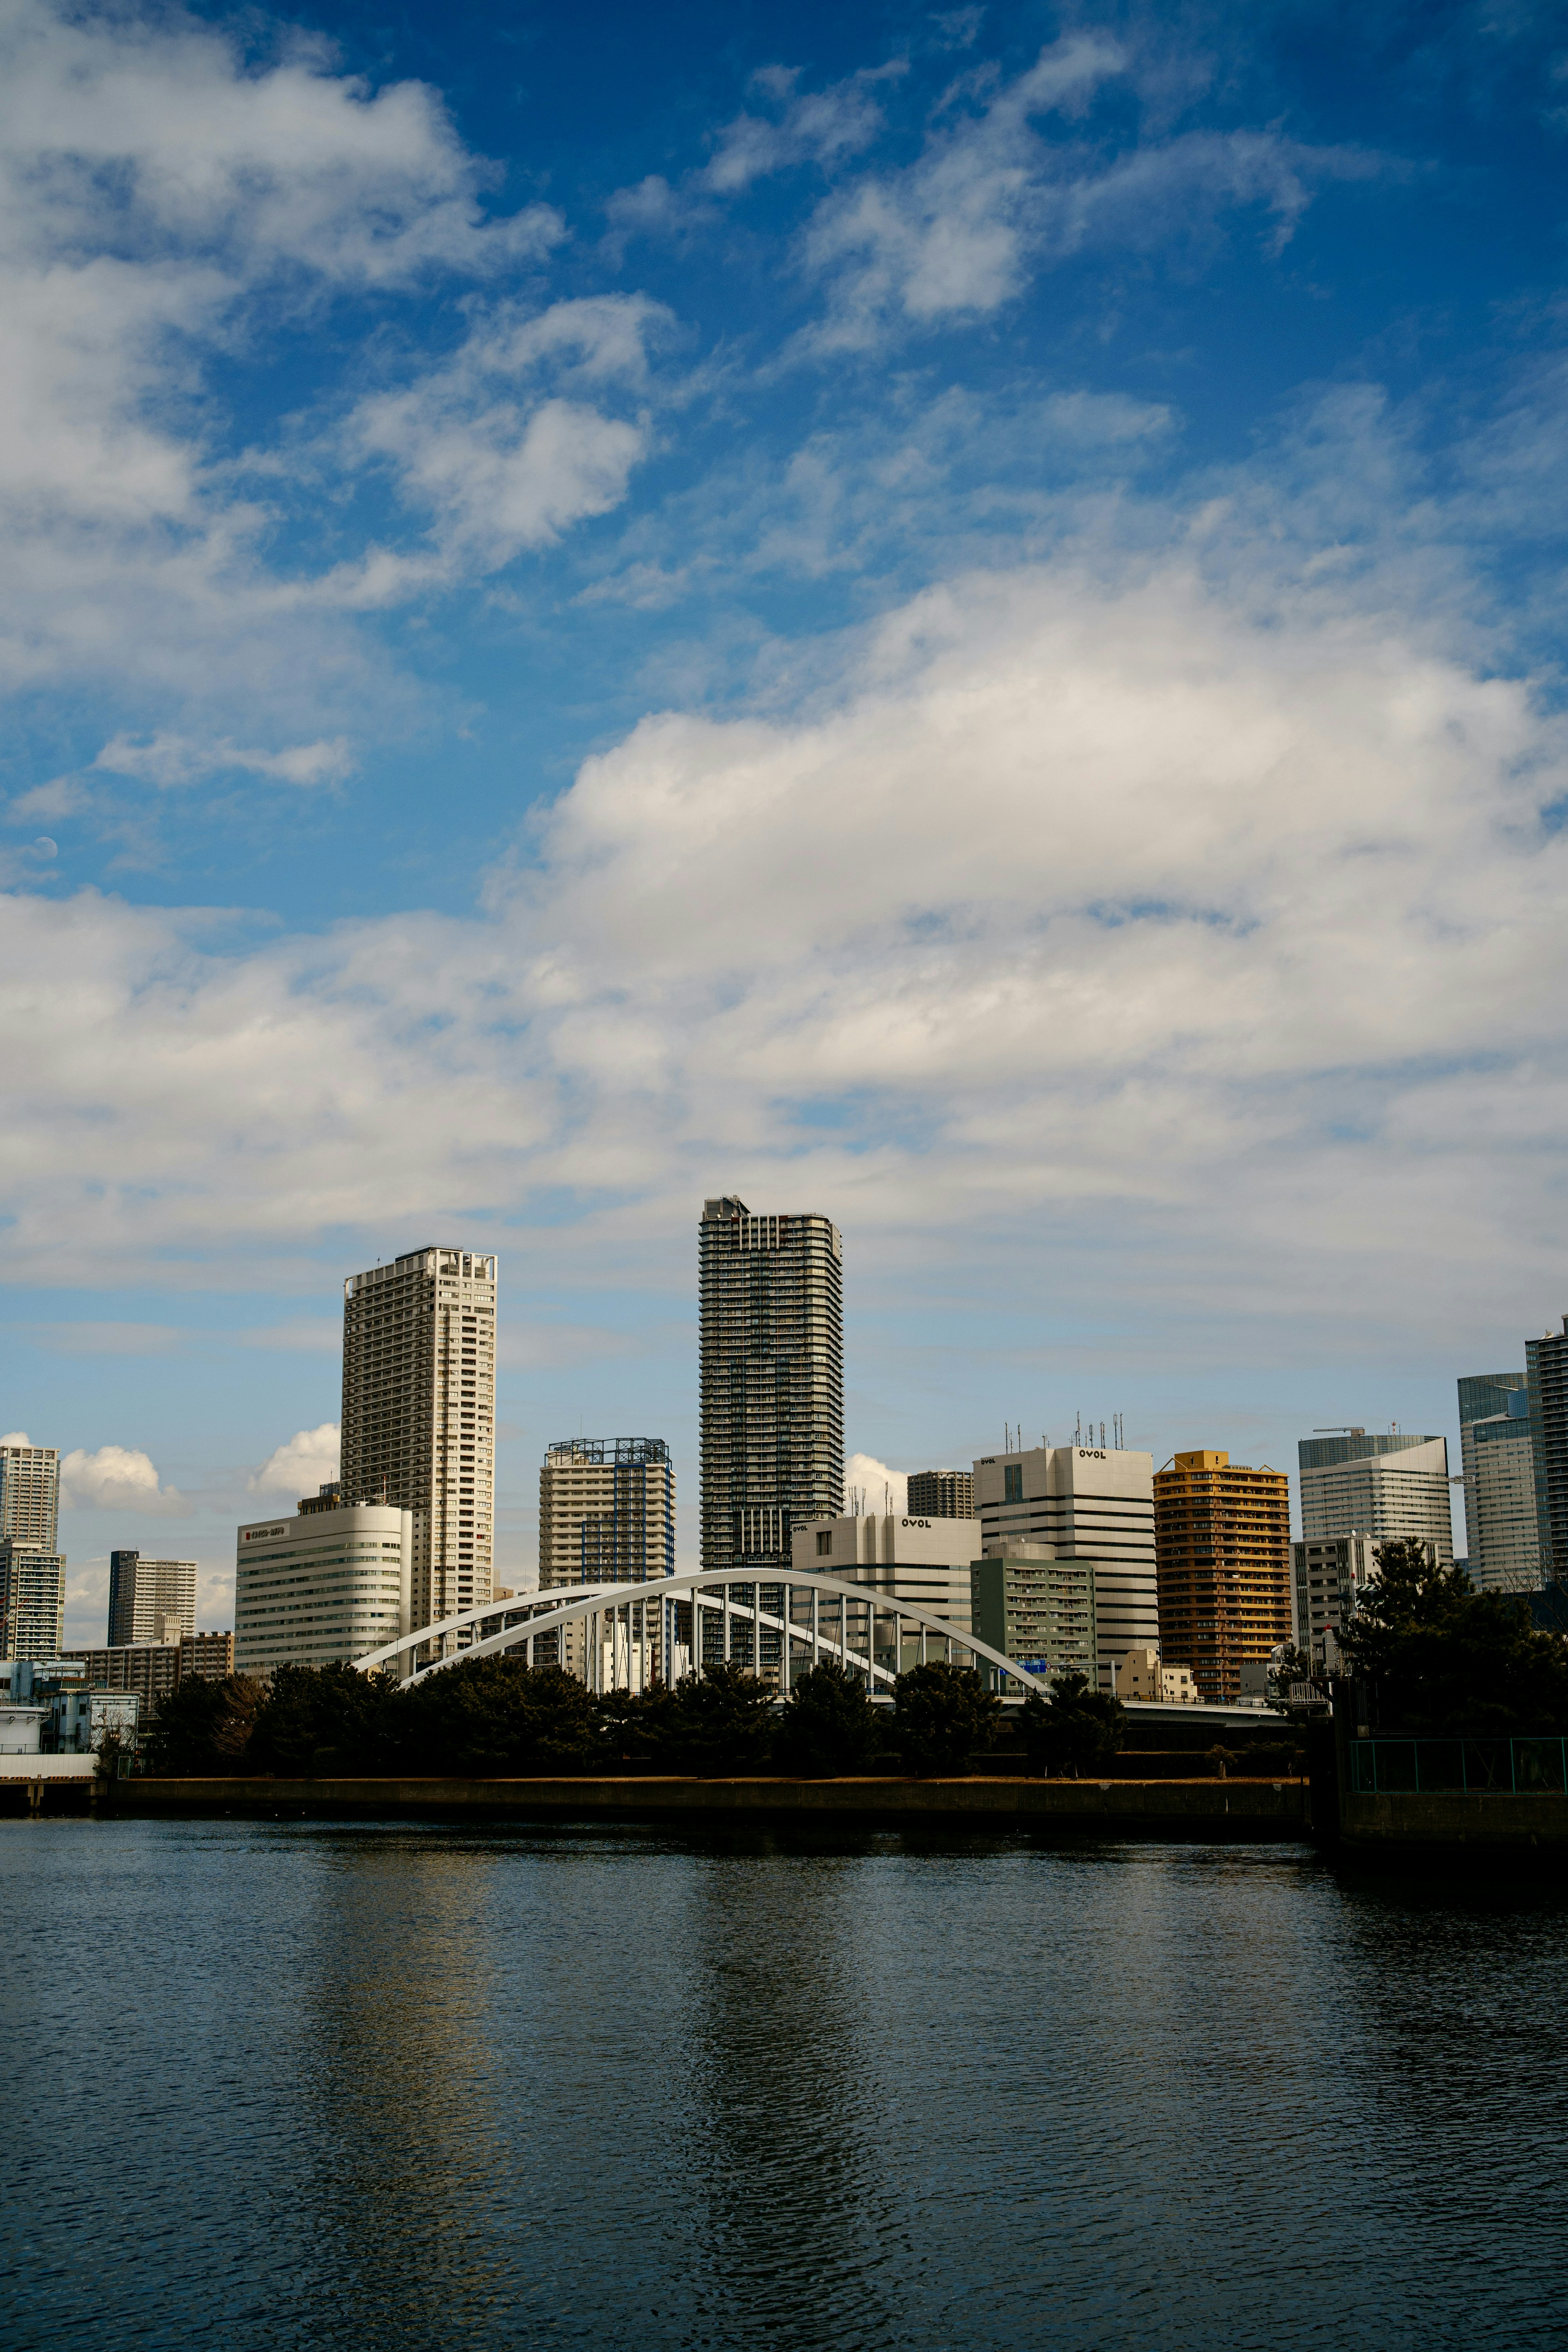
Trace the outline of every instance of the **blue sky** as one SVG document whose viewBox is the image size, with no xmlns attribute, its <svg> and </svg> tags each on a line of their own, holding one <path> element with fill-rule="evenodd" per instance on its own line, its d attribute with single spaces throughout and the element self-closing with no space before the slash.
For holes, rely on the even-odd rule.
<svg viewBox="0 0 1568 2352">
<path fill-rule="evenodd" d="M 530 1573 L 542 1446 L 574 1429 L 668 1435 L 694 1514 L 694 1223 L 705 1192 L 830 1213 L 846 1231 L 850 1448 L 897 1471 L 1119 1411 L 1156 1456 L 1199 1443 L 1282 1464 L 1318 1423 L 1453 1429 L 1454 1376 L 1509 1365 L 1563 1305 L 1563 543 L 1568 36 L 1546 8 L 381 9 L 77 11 L 1 5 L 1 982 L 6 994 L 2 1424 L 70 1451 L 71 1629 L 97 1630 L 111 1542 L 196 1550 L 206 1618 L 224 1620 L 235 1522 L 330 1466 L 342 1275 L 431 1239 L 482 1241 L 503 1259 L 501 1570 Z"/>
</svg>

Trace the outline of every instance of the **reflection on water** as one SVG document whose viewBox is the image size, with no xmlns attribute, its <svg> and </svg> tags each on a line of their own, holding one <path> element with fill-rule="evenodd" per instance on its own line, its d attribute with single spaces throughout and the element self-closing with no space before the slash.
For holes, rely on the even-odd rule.
<svg viewBox="0 0 1568 2352">
<path fill-rule="evenodd" d="M 805 1838 L 409 1827 L 47 1822 L 3 1825 L 11 2168 L 3 2203 L 5 2342 L 50 2347 L 85 2324 L 126 2343 L 382 2347 L 591 2342 L 598 2346 L 1099 2347 L 1557 2346 L 1554 2267 L 1564 2222 L 1563 1904 L 1441 1887 L 1359 1887 L 1299 1850 L 1038 1846 L 1026 1834 L 951 1841 L 891 1833 Z"/>
</svg>

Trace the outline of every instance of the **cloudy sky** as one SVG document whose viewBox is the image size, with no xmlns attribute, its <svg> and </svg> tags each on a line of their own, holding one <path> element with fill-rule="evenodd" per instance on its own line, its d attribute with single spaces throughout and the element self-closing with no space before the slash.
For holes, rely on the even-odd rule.
<svg viewBox="0 0 1568 2352">
<path fill-rule="evenodd" d="M 500 1570 L 531 1574 L 541 1449 L 567 1433 L 667 1435 L 695 1506 L 694 1224 L 705 1192 L 830 1213 L 845 1231 L 849 1447 L 894 1473 L 1119 1412 L 1156 1458 L 1199 1443 L 1291 1467 L 1300 1433 L 1339 1422 L 1452 1432 L 1455 1374 L 1509 1366 L 1568 1303 L 1564 1247 L 1565 785 L 1562 659 L 1568 37 L 1557 9 L 1517 5 L 868 7 L 348 5 L 273 13 L 0 1 L 0 579 L 4 1426 L 67 1450 L 71 1633 L 99 1633 L 111 1542 L 200 1555 L 203 1622 L 226 1622 L 235 1524 L 331 1473 L 342 1275 L 434 1240 L 496 1248 L 502 1271 Z"/>
</svg>

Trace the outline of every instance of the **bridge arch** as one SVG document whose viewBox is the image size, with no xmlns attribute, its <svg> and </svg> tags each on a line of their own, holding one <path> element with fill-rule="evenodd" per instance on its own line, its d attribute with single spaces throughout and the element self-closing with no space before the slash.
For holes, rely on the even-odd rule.
<svg viewBox="0 0 1568 2352">
<path fill-rule="evenodd" d="M 906 1624 L 918 1632 L 922 1663 L 935 1636 L 950 1660 L 957 1650 L 1044 1698 L 1049 1696 L 1047 1680 L 936 1613 L 877 1588 L 812 1571 L 772 1572 L 753 1567 L 743 1570 L 700 1571 L 640 1582 L 564 1587 L 479 1605 L 410 1633 L 353 1661 L 365 1673 L 501 1616 L 519 1620 L 415 1668 L 414 1681 L 449 1666 L 526 1643 L 531 1655 L 534 1640 L 576 1622 L 607 1618 L 614 1629 L 626 1612 L 627 1681 L 631 1675 L 631 1611 L 642 1611 L 643 1686 L 647 1685 L 647 1612 L 672 1601 L 689 1602 L 693 1612 L 693 1664 L 701 1664 L 705 1645 L 696 1638 L 699 1612 L 720 1613 L 723 1620 L 722 1655 L 730 1657 L 731 1622 L 742 1622 L 761 1631 L 783 1634 L 781 1695 L 788 1691 L 794 1662 L 791 1643 L 810 1653 L 810 1662 L 837 1661 L 867 1675 L 870 1689 L 889 1689 L 899 1671 L 878 1663 L 876 1634 L 877 1620 L 893 1620 L 893 1657 L 901 1664 Z M 619 1633 L 611 1638 L 611 1682 L 603 1680 L 603 1644 L 595 1631 L 590 1647 L 592 1688 L 619 1687 Z M 759 1597 L 763 1591 L 784 1592 L 784 1615 L 762 1609 Z M 865 1644 L 851 1641 L 850 1612 L 866 1616 Z M 804 1623 L 793 1613 L 795 1596 L 808 1598 L 811 1616 Z M 825 1601 L 834 1604 L 827 1627 L 823 1624 Z M 733 1598 L 737 1587 L 752 1594 L 750 1601 Z"/>
</svg>

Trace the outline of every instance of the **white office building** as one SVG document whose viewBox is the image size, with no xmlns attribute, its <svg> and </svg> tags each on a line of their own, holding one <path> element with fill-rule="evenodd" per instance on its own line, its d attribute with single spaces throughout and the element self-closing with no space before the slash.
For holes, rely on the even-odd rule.
<svg viewBox="0 0 1568 2352">
<path fill-rule="evenodd" d="M 794 1528 L 791 1566 L 796 1571 L 826 1574 L 870 1590 L 880 1603 L 900 1601 L 930 1611 L 968 1633 L 972 1626 L 971 1568 L 981 1554 L 982 1532 L 979 1519 L 881 1514 L 825 1517 Z M 918 1635 L 908 1630 L 905 1649 L 918 1649 Z M 941 1657 L 942 1649 L 928 1644 L 928 1655 Z"/>
<path fill-rule="evenodd" d="M 353 1660 L 410 1631 L 415 1554 L 414 1515 L 405 1507 L 361 1504 L 321 1510 L 310 1497 L 311 1508 L 240 1527 L 237 1546 L 235 1673 L 265 1677 L 285 1663 L 316 1666 Z"/>
<path fill-rule="evenodd" d="M 1356 1430 L 1347 1435 L 1300 1441 L 1300 1483 L 1302 1537 L 1324 1543 L 1356 1532 L 1376 1542 L 1409 1538 L 1433 1545 L 1437 1559 L 1451 1565 L 1453 1553 L 1447 1440 L 1439 1436 L 1372 1436 Z"/>
<path fill-rule="evenodd" d="M 1542 1580 L 1540 1532 L 1534 1456 L 1535 1449 L 1526 1373 L 1502 1373 L 1461 1378 L 1458 1383 L 1469 1575 L 1479 1590 L 1522 1591 L 1539 1590 Z"/>
<path fill-rule="evenodd" d="M 973 1494 L 984 1555 L 996 1557 L 1018 1540 L 1042 1546 L 1055 1558 L 1088 1559 L 1093 1567 L 1100 1688 L 1113 1693 L 1118 1667 L 1128 1649 L 1159 1643 L 1159 1626 L 1152 1494 L 1153 1457 L 1143 1451 L 1074 1445 L 1029 1449 L 974 1460 Z"/>
</svg>

